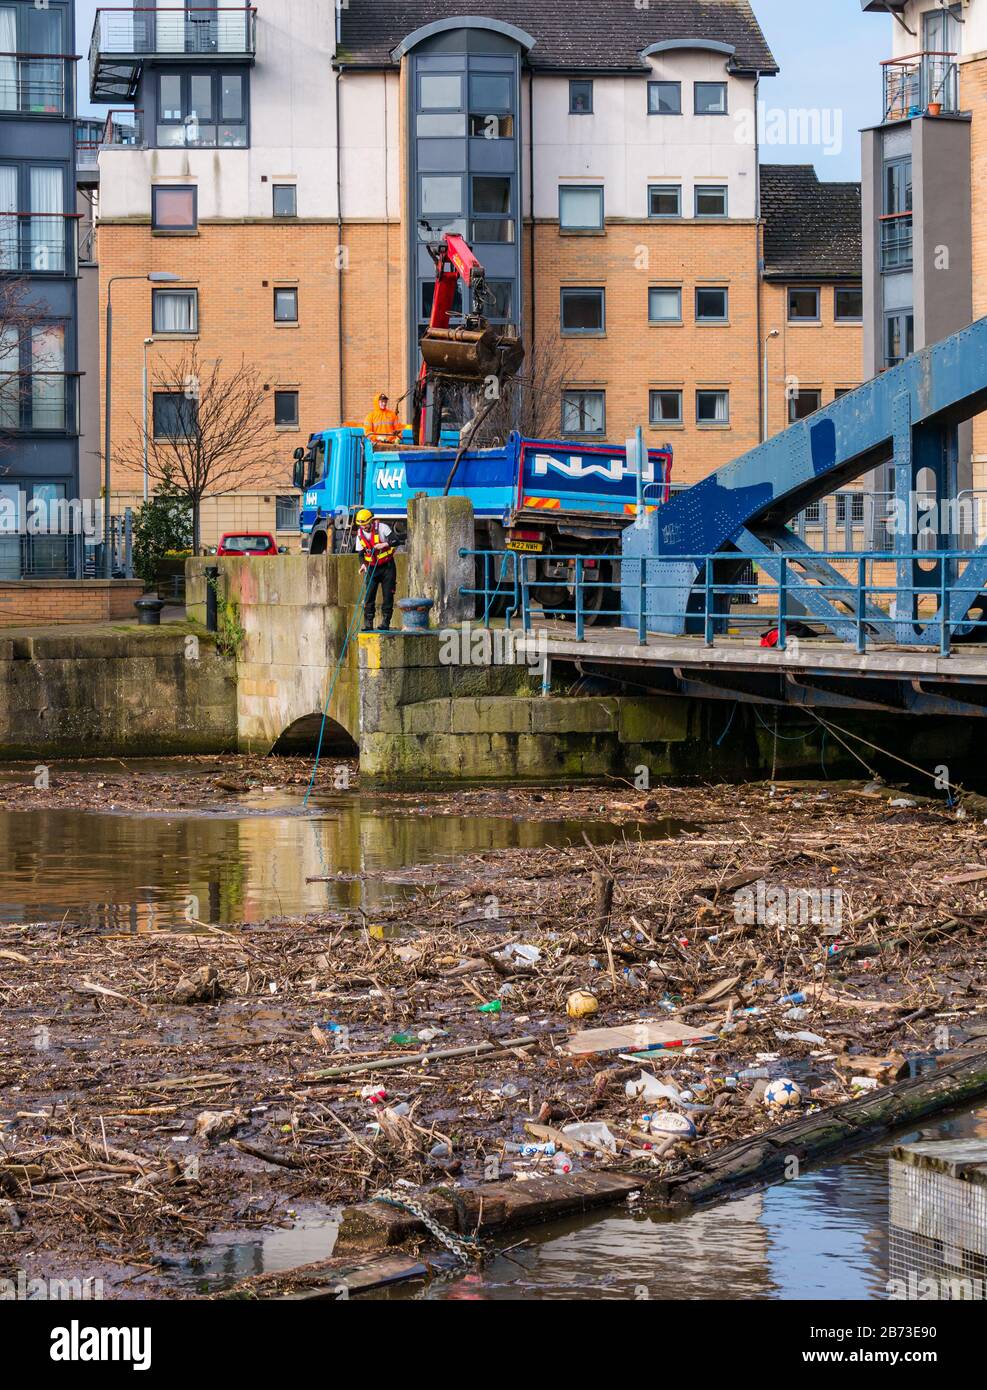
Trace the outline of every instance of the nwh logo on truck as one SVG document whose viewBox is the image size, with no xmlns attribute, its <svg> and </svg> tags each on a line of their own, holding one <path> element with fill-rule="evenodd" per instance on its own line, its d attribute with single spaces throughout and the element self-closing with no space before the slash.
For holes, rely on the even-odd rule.
<svg viewBox="0 0 987 1390">
<path fill-rule="evenodd" d="M 376 480 L 377 488 L 385 490 L 400 490 L 403 484 L 404 476 L 403 468 L 382 468 L 377 471 Z"/>
<path fill-rule="evenodd" d="M 585 461 L 581 455 L 570 455 L 567 460 L 558 459 L 546 454 L 535 454 L 533 461 L 533 471 L 536 476 L 545 476 L 552 470 L 570 478 L 579 479 L 597 475 L 613 482 L 621 482 L 625 477 L 636 477 L 636 467 L 619 457 L 608 460 Z M 654 464 L 649 458 L 645 464 L 643 476 L 645 482 L 655 481 Z"/>
</svg>

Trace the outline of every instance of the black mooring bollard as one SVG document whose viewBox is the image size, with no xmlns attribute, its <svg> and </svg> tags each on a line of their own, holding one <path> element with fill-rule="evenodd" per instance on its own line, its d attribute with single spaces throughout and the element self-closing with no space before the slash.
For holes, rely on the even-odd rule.
<svg viewBox="0 0 987 1390">
<path fill-rule="evenodd" d="M 218 632 L 218 591 L 219 571 L 218 567 L 207 567 L 204 571 L 206 582 L 206 629 L 210 632 Z"/>
<path fill-rule="evenodd" d="M 147 596 L 135 601 L 135 607 L 138 613 L 138 621 L 140 626 L 155 626 L 160 625 L 162 609 L 165 605 L 161 599 L 155 596 Z"/>
</svg>

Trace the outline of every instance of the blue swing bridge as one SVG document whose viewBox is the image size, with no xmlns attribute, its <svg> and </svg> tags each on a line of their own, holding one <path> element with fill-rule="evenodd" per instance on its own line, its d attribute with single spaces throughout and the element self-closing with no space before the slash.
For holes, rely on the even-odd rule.
<svg viewBox="0 0 987 1390">
<path fill-rule="evenodd" d="M 686 694 L 784 704 L 880 709 L 919 714 L 987 714 L 987 528 L 977 506 L 987 500 L 959 479 L 961 434 L 987 405 L 987 317 L 916 353 L 663 502 L 640 491 L 635 520 L 622 533 L 620 555 L 602 563 L 573 554 L 571 561 L 567 603 L 559 604 L 558 579 L 546 580 L 537 557 L 477 550 L 475 596 L 485 621 L 498 609 L 529 638 L 547 626 L 549 659 L 575 662 L 581 671 L 649 667 L 662 676 L 648 684 Z M 889 475 L 894 491 L 877 494 L 872 481 Z M 845 544 L 819 546 L 822 533 Z M 828 516 L 836 520 L 828 532 L 817 523 Z"/>
</svg>

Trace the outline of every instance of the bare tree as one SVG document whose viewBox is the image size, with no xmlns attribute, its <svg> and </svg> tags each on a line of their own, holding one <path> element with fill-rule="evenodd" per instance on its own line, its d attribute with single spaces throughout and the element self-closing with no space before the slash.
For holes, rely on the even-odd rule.
<svg viewBox="0 0 987 1390">
<path fill-rule="evenodd" d="M 197 555 L 201 547 L 201 501 L 254 486 L 269 486 L 279 456 L 271 438 L 270 398 L 257 371 L 242 360 L 238 366 L 225 369 L 222 357 L 204 364 L 193 346 L 175 366 L 156 369 L 152 390 L 168 398 L 162 409 L 168 412 L 156 431 L 153 422 L 147 432 L 147 466 L 150 483 L 186 498 L 192 514 L 193 546 Z M 136 472 L 143 469 L 145 437 L 143 423 L 135 420 L 132 439 L 118 451 L 119 459 Z"/>
<path fill-rule="evenodd" d="M 468 398 L 461 402 L 462 417 L 467 420 L 472 416 L 477 422 L 476 432 L 470 438 L 470 446 L 485 447 L 504 442 L 513 429 L 526 438 L 558 438 L 562 433 L 562 394 L 567 385 L 580 379 L 584 359 L 574 351 L 573 345 L 555 334 L 535 341 L 528 351 L 520 372 L 503 383 L 495 403 L 489 409 L 481 391 L 478 399 Z"/>
<path fill-rule="evenodd" d="M 49 362 L 43 346 L 39 347 L 34 331 L 45 324 L 49 311 L 43 301 L 33 298 L 30 283 L 22 278 L 0 278 L 0 451 L 10 446 L 11 432 L 19 427 L 23 383 L 22 362 L 27 358 L 35 372 L 51 371 L 57 364 L 53 360 Z"/>
</svg>

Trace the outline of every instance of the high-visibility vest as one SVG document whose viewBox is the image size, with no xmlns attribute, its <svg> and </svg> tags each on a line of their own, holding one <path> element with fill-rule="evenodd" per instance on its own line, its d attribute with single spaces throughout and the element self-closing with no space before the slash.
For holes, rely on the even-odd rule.
<svg viewBox="0 0 987 1390">
<path fill-rule="evenodd" d="M 385 563 L 391 559 L 395 552 L 395 547 L 383 541 L 379 528 L 375 525 L 370 532 L 361 527 L 358 533 L 364 547 L 365 558 L 370 561 L 375 561 L 379 565 Z"/>
</svg>

